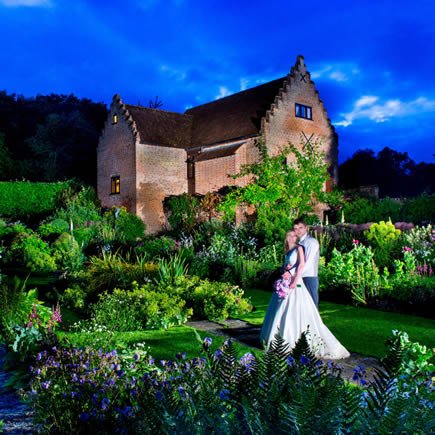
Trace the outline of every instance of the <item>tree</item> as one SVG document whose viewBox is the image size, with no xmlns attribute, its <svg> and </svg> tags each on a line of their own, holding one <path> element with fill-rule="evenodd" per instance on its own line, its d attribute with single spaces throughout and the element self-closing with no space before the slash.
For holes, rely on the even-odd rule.
<svg viewBox="0 0 435 435">
<path fill-rule="evenodd" d="M 234 216 L 236 206 L 244 204 L 254 206 L 256 210 L 256 228 L 259 233 L 264 235 L 266 241 L 282 240 L 286 231 L 290 228 L 296 217 L 313 213 L 315 202 L 324 202 L 327 198 L 327 194 L 323 190 L 324 184 L 329 177 L 324 153 L 320 152 L 320 142 L 316 141 L 309 146 L 305 144 L 300 150 L 291 144 L 275 156 L 269 156 L 266 148 L 261 141 L 259 145 L 262 156 L 261 162 L 245 165 L 234 178 L 251 177 L 253 181 L 245 186 L 236 188 L 226 196 L 220 207 L 224 214 L 225 218 L 229 219 Z M 289 155 L 293 155 L 295 159 L 288 159 Z"/>
</svg>

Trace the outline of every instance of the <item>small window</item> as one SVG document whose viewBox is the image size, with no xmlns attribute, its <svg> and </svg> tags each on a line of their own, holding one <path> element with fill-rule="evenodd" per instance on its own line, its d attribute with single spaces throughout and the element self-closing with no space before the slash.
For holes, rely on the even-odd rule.
<svg viewBox="0 0 435 435">
<path fill-rule="evenodd" d="M 115 176 L 111 177 L 111 194 L 119 194 L 120 192 L 120 176 Z"/>
<path fill-rule="evenodd" d="M 112 120 L 112 124 L 117 124 L 118 120 L 117 114 L 114 114 Z"/>
<path fill-rule="evenodd" d="M 187 175 L 188 179 L 193 179 L 195 176 L 195 169 L 194 162 L 188 161 L 187 164 Z"/>
<path fill-rule="evenodd" d="M 298 117 L 307 119 L 312 120 L 312 109 L 310 106 L 306 106 L 301 104 L 295 103 L 295 116 Z"/>
</svg>

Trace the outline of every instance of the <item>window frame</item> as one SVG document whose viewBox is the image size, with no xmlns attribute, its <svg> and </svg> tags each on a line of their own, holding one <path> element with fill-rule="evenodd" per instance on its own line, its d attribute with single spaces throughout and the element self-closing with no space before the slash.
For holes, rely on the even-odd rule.
<svg viewBox="0 0 435 435">
<path fill-rule="evenodd" d="M 120 190 L 120 175 L 114 175 L 116 176 L 111 176 L 110 193 L 112 195 L 117 195 L 121 193 Z"/>
<path fill-rule="evenodd" d="M 295 103 L 295 117 L 309 120 L 313 120 L 312 115 L 312 107 L 299 103 Z"/>
</svg>

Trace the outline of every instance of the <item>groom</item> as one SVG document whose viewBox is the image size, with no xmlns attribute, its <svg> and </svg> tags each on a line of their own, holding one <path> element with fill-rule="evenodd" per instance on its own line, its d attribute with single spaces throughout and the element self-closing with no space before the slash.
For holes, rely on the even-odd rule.
<svg viewBox="0 0 435 435">
<path fill-rule="evenodd" d="M 319 242 L 308 234 L 308 226 L 302 218 L 295 219 L 293 228 L 299 240 L 299 244 L 303 246 L 305 254 L 305 266 L 302 275 L 302 279 L 312 298 L 317 308 L 319 299 L 318 292 L 319 284 L 318 277 L 319 251 Z"/>
</svg>

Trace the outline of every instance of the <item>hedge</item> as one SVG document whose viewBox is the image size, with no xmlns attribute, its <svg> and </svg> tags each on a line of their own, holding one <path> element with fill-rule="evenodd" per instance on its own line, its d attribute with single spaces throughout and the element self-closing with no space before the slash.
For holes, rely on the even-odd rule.
<svg viewBox="0 0 435 435">
<path fill-rule="evenodd" d="M 48 214 L 54 211 L 58 203 L 62 191 L 66 189 L 70 186 L 70 182 L 57 182 L 53 183 L 20 181 L 18 182 L 0 182 L 0 216 L 11 217 L 23 217 L 27 216 Z"/>
</svg>

